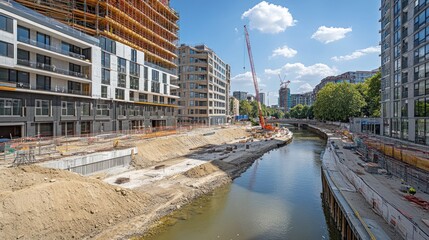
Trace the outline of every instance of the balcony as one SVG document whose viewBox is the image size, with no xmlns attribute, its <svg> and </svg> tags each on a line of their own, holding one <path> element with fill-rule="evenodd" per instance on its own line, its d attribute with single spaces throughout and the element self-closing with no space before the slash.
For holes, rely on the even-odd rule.
<svg viewBox="0 0 429 240">
<path fill-rule="evenodd" d="M 35 40 L 30 39 L 23 37 L 18 37 L 18 42 L 20 42 L 33 46 L 40 48 L 41 48 L 57 53 L 67 56 L 75 58 L 79 60 L 86 61 L 91 61 L 84 55 L 75 53 L 68 51 L 66 51 L 60 48 L 42 43 Z"/>
<path fill-rule="evenodd" d="M 17 62 L 18 65 L 29 67 L 31 68 L 44 70 L 64 75 L 90 80 L 88 74 L 80 73 L 81 72 L 76 72 L 64 69 L 57 68 L 55 65 L 50 65 L 42 63 L 34 62 L 30 62 L 32 61 L 22 59 L 18 59 Z"/>
<path fill-rule="evenodd" d="M 51 89 L 46 90 L 38 88 L 35 87 L 37 86 L 32 86 L 27 83 L 15 82 L 6 82 L 0 81 L 0 86 L 14 88 L 21 89 L 25 89 L 35 91 L 59 93 L 76 95 L 85 96 L 91 96 L 91 93 L 87 91 L 77 90 L 68 89 L 65 87 L 61 87 L 57 86 Z"/>
</svg>

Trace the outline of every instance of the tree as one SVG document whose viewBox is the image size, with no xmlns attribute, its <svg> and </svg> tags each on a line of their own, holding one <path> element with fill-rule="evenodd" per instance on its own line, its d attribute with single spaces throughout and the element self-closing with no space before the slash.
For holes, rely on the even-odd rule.
<svg viewBox="0 0 429 240">
<path fill-rule="evenodd" d="M 340 121 L 347 122 L 351 116 L 352 117 L 358 116 L 361 114 L 361 110 L 365 105 L 365 101 L 361 94 L 356 87 L 349 83 L 344 82 L 342 83 L 329 83 L 322 88 L 319 92 L 317 96 L 316 100 L 314 104 L 314 114 L 316 118 L 321 120 L 336 121 Z"/>
<path fill-rule="evenodd" d="M 378 73 L 371 77 L 365 80 L 365 84 L 367 85 L 367 90 L 365 94 L 365 100 L 368 106 L 368 116 L 376 117 L 380 117 L 381 116 L 380 111 L 381 105 L 380 103 L 381 99 L 381 95 L 380 91 L 381 87 L 381 72 L 378 72 Z"/>
<path fill-rule="evenodd" d="M 246 115 L 250 116 L 251 110 L 252 112 L 252 107 L 248 101 L 246 100 L 241 100 L 239 104 L 239 111 L 240 115 Z"/>
</svg>

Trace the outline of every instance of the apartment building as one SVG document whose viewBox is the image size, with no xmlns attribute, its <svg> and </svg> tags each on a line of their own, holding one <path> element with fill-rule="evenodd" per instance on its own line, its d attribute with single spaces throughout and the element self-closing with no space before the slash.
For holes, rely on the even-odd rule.
<svg viewBox="0 0 429 240">
<path fill-rule="evenodd" d="M 179 78 L 173 80 L 173 84 L 181 87 L 174 90 L 174 94 L 181 98 L 178 101 L 178 121 L 185 122 L 208 124 L 213 125 L 226 123 L 229 116 L 229 99 L 230 77 L 230 66 L 223 61 L 213 50 L 204 45 L 191 46 L 183 44 L 178 49 L 179 56 L 178 61 L 178 72 Z"/>
<path fill-rule="evenodd" d="M 238 91 L 234 91 L 233 94 L 234 98 L 238 99 L 239 101 L 243 100 L 247 100 L 247 98 L 248 92 Z"/>
<path fill-rule="evenodd" d="M 303 105 L 307 105 L 309 106 L 313 105 L 313 92 L 306 92 L 308 93 L 295 94 L 291 94 L 291 108 L 299 104 Z"/>
<path fill-rule="evenodd" d="M 259 93 L 259 102 L 262 104 L 266 105 L 266 99 L 265 101 L 266 98 L 265 93 L 261 93 L 263 92 Z"/>
<path fill-rule="evenodd" d="M 0 2 L 0 137 L 53 136 L 76 135 L 123 130 L 139 129 L 145 127 L 174 126 L 176 121 L 174 114 L 176 96 L 171 96 L 170 89 L 176 87 L 170 84 L 170 79 L 177 77 L 171 72 L 160 70 L 155 66 L 144 61 L 144 52 L 104 37 L 95 38 L 24 7 L 16 2 Z"/>
<path fill-rule="evenodd" d="M 290 89 L 285 87 L 281 87 L 279 91 L 279 100 L 278 105 L 279 103 L 279 108 L 285 110 L 283 111 L 288 112 L 292 106 L 291 95 Z"/>
<path fill-rule="evenodd" d="M 427 145 L 429 145 L 429 67 L 428 59 L 429 55 L 429 41 L 427 37 L 429 34 L 429 1 L 425 0 L 407 1 L 382 0 L 381 3 L 381 62 L 381 71 L 382 75 L 381 84 L 381 93 L 382 107 L 381 112 L 382 120 L 381 135 Z"/>
<path fill-rule="evenodd" d="M 96 36 L 103 36 L 129 46 L 144 53 L 145 62 L 151 63 L 164 68 L 173 69 L 177 67 L 175 64 L 178 34 L 177 34 L 179 27 L 177 23 L 179 16 L 169 5 L 170 0 L 108 0 L 98 1 L 76 0 L 15 0 L 19 3 L 44 15 L 68 25 L 89 35 Z"/>
<path fill-rule="evenodd" d="M 374 69 L 376 70 L 366 71 L 352 71 L 346 72 L 336 76 L 329 76 L 321 80 L 321 81 L 318 85 L 317 84 L 313 90 L 313 99 L 314 101 L 316 97 L 318 92 L 327 84 L 331 82 L 333 83 L 337 83 L 344 82 L 355 84 L 364 82 L 367 78 L 371 77 L 377 73 L 379 69 Z"/>
</svg>

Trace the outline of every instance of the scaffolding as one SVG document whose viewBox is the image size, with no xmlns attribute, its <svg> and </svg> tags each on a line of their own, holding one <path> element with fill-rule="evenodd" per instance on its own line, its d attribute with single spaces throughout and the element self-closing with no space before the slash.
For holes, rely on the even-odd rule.
<svg viewBox="0 0 429 240">
<path fill-rule="evenodd" d="M 144 52 L 146 61 L 160 66 L 169 69 L 178 67 L 174 61 L 177 56 L 175 53 L 179 27 L 177 23 L 179 16 L 175 11 L 168 6 L 169 1 L 149 0 L 104 0 L 100 1 L 92 0 L 73 0 L 69 1 L 57 0 L 15 0 L 19 3 L 42 14 L 57 20 L 83 32 L 90 35 L 97 36 L 104 36 L 112 39 Z"/>
</svg>

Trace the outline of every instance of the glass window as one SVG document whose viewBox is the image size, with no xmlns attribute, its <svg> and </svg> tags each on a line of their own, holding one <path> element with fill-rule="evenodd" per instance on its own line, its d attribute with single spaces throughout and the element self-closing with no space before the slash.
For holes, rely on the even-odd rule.
<svg viewBox="0 0 429 240">
<path fill-rule="evenodd" d="M 18 41 L 29 43 L 30 41 L 30 30 L 27 28 L 20 26 L 18 26 L 18 33 L 17 31 L 18 37 L 17 35 Z"/>
<path fill-rule="evenodd" d="M 101 97 L 103 98 L 107 98 L 108 97 L 107 94 L 107 86 L 101 86 Z"/>
<path fill-rule="evenodd" d="M 145 66 L 144 69 L 144 79 L 147 80 L 148 80 L 148 67 Z"/>
<path fill-rule="evenodd" d="M 12 44 L 7 43 L 2 41 L 0 41 L 0 56 L 4 56 L 6 57 L 13 58 L 14 56 L 14 45 Z"/>
<path fill-rule="evenodd" d="M 116 88 L 115 91 L 115 99 L 124 100 L 125 98 L 125 91 L 122 89 L 120 89 Z"/>
<path fill-rule="evenodd" d="M 132 89 L 139 90 L 139 78 L 131 76 L 130 79 L 130 88 Z"/>
<path fill-rule="evenodd" d="M 106 69 L 102 69 L 102 84 L 105 84 L 110 85 L 110 70 Z"/>
<path fill-rule="evenodd" d="M 137 62 L 137 51 L 135 49 L 131 49 L 131 61 L 136 62 Z"/>
<path fill-rule="evenodd" d="M 37 116 L 50 116 L 50 105 L 51 105 L 49 100 L 42 100 L 36 99 L 35 114 Z"/>
<path fill-rule="evenodd" d="M 75 103 L 73 102 L 62 101 L 61 104 L 61 115 L 64 116 L 75 116 Z"/>
<path fill-rule="evenodd" d="M 6 31 L 10 33 L 13 33 L 13 19 L 10 18 L 2 15 L 0 15 L 0 30 Z"/>
<path fill-rule="evenodd" d="M 162 75 L 163 83 L 166 84 L 167 82 L 167 74 L 163 73 Z"/>
<path fill-rule="evenodd" d="M 21 116 L 22 114 L 22 103 L 21 99 L 20 99 L 0 98 L 0 116 Z"/>
<path fill-rule="evenodd" d="M 118 57 L 118 67 L 117 71 L 121 73 L 126 73 L 126 59 Z"/>
<path fill-rule="evenodd" d="M 139 93 L 139 101 L 143 102 L 147 102 L 148 100 L 148 95 L 143 93 Z"/>
<path fill-rule="evenodd" d="M 109 116 L 110 114 L 109 105 L 107 104 L 97 104 L 97 116 Z"/>
<path fill-rule="evenodd" d="M 153 69 L 152 72 L 152 81 L 160 82 L 159 81 L 159 71 Z"/>
<path fill-rule="evenodd" d="M 37 45 L 40 47 L 45 48 L 49 48 L 51 44 L 51 41 L 50 36 L 47 35 L 39 32 L 37 32 Z"/>
<path fill-rule="evenodd" d="M 126 75 L 124 74 L 118 73 L 118 87 L 126 88 Z"/>
<path fill-rule="evenodd" d="M 36 78 L 36 89 L 41 90 L 45 90 L 50 91 L 51 89 L 51 81 L 50 77 L 41 75 L 37 75 Z"/>
<path fill-rule="evenodd" d="M 81 115 L 84 116 L 90 116 L 91 114 L 91 103 L 82 102 L 81 105 Z"/>
<path fill-rule="evenodd" d="M 102 52 L 101 60 L 102 62 L 102 66 L 106 68 L 109 68 L 110 70 L 110 54 L 105 52 Z"/>
</svg>

